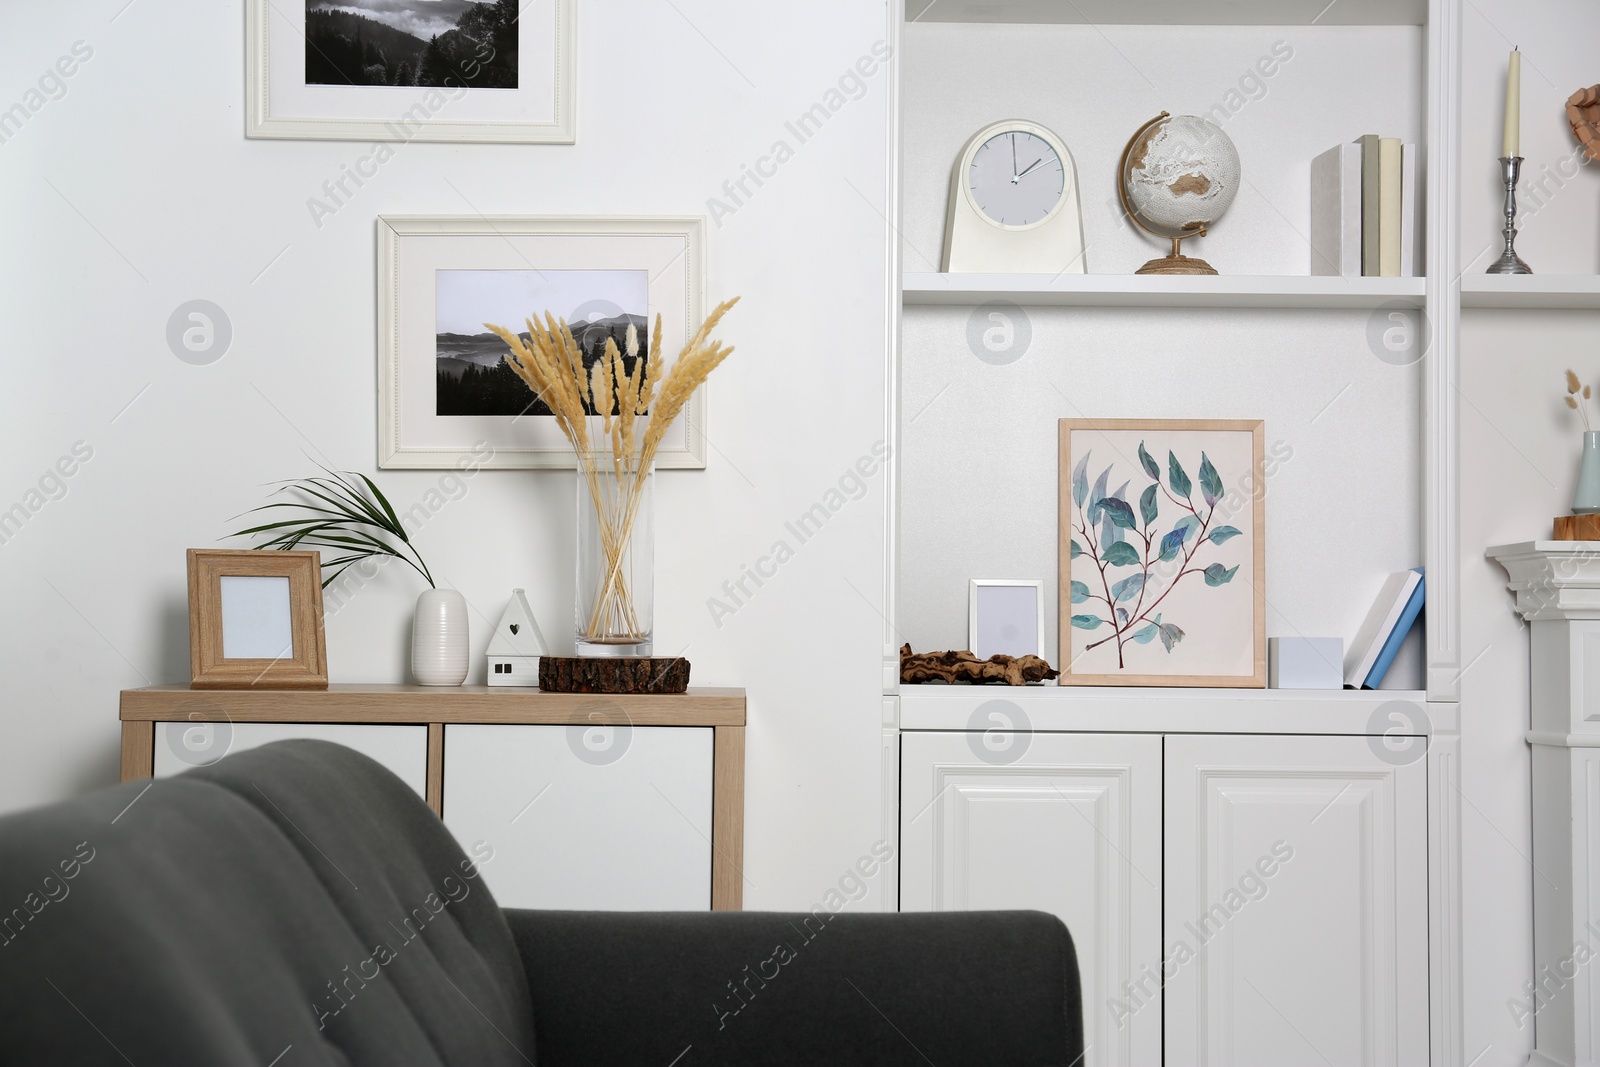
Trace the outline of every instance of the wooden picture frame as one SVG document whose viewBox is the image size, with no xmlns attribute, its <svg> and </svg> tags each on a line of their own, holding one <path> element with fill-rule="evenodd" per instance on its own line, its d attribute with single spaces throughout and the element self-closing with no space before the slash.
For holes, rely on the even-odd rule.
<svg viewBox="0 0 1600 1067">
<path fill-rule="evenodd" d="M 379 466 L 386 469 L 575 469 L 577 457 L 550 414 L 504 364 L 505 345 L 483 323 L 516 328 L 547 311 L 572 323 L 586 352 L 592 353 L 608 333 L 624 344 L 623 322 L 634 322 L 649 359 L 657 313 L 662 318 L 664 372 L 705 317 L 705 219 L 700 216 L 380 216 L 377 223 L 378 255 Z M 707 389 L 699 388 L 660 442 L 657 469 L 703 469 L 706 465 Z M 494 389 L 464 406 L 448 393 L 466 382 L 470 362 L 474 378 L 489 371 L 508 382 L 509 395 Z"/>
<path fill-rule="evenodd" d="M 190 689 L 326 689 L 328 685 L 319 552 L 313 551 L 248 551 L 189 549 L 187 555 L 191 674 Z"/>
<path fill-rule="evenodd" d="M 247 138 L 397 142 L 572 144 L 576 141 L 575 76 L 575 0 L 518 5 L 515 85 L 507 87 L 485 81 L 482 70 L 495 65 L 495 47 L 488 41 L 447 60 L 443 77 L 399 84 L 358 84 L 356 74 L 325 78 L 310 70 L 311 57 L 330 58 L 308 23 L 310 5 L 302 0 L 246 0 L 246 134 Z M 351 166 L 358 186 L 393 155 L 387 148 L 362 154 Z M 357 23 L 387 36 L 391 45 L 412 35 L 420 48 L 428 30 L 395 36 L 396 27 L 363 20 Z M 370 0 L 354 0 L 345 6 L 347 19 L 377 5 Z M 341 205 L 337 200 L 323 201 L 330 213 Z"/>
<path fill-rule="evenodd" d="M 976 656 L 986 659 L 997 652 L 1012 656 L 1033 655 L 1044 658 L 1046 654 L 1044 621 L 1045 583 L 1043 579 L 1010 580 L 1004 579 L 969 579 L 969 634 L 968 649 Z M 987 628 L 984 624 L 983 590 L 1014 590 L 1031 589 L 1033 593 L 1033 602 L 1028 621 L 1033 627 L 1034 639 L 1032 647 L 1013 646 L 1002 648 L 991 648 L 982 631 Z M 1008 605 L 1013 611 L 1016 605 Z"/>
<path fill-rule="evenodd" d="M 1061 419 L 1059 423 L 1058 574 L 1060 685 L 1266 687 L 1264 422 L 1258 420 Z M 1097 501 L 1115 501 L 1115 507 L 1095 507 Z"/>
</svg>

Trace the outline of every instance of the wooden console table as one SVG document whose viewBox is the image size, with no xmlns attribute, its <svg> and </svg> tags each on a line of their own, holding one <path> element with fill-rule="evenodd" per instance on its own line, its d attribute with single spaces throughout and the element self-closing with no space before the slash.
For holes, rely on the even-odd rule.
<svg viewBox="0 0 1600 1067">
<path fill-rule="evenodd" d="M 714 910 L 739 910 L 742 905 L 743 787 L 745 692 L 730 688 L 693 688 L 681 695 L 555 694 L 532 689 L 481 686 L 431 687 L 404 685 L 333 685 L 323 691 L 249 690 L 194 690 L 181 686 L 161 686 L 122 691 L 120 705 L 122 728 L 121 768 L 123 781 L 153 776 L 157 771 L 157 737 L 159 724 L 287 724 L 290 733 L 298 726 L 314 737 L 317 728 L 341 725 L 426 726 L 426 800 L 436 813 L 444 815 L 447 726 L 683 727 L 711 729 L 710 903 Z"/>
</svg>

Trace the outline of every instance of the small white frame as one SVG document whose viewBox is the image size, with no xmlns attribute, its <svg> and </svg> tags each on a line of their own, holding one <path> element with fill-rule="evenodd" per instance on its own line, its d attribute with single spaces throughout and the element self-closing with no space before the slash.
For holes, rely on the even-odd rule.
<svg viewBox="0 0 1600 1067">
<path fill-rule="evenodd" d="M 1044 612 L 1044 579 L 1013 580 L 1001 579 L 969 579 L 969 634 L 968 647 L 973 654 L 985 658 L 999 650 L 979 650 L 979 623 L 981 590 L 992 588 L 1016 588 L 1025 587 L 1034 589 L 1033 623 L 1035 628 L 1035 647 L 1031 649 L 1005 653 L 1016 657 L 1027 653 L 1042 657 L 1045 645 Z"/>
</svg>

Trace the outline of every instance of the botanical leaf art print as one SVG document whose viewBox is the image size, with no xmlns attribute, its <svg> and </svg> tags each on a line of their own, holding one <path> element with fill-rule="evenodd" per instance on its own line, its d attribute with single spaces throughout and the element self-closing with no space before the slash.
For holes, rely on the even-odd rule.
<svg viewBox="0 0 1600 1067">
<path fill-rule="evenodd" d="M 1263 686 L 1264 682 L 1263 483 L 1260 478 L 1262 426 L 1260 422 L 1136 420 L 1063 420 L 1061 424 L 1061 634 L 1062 684 Z"/>
</svg>

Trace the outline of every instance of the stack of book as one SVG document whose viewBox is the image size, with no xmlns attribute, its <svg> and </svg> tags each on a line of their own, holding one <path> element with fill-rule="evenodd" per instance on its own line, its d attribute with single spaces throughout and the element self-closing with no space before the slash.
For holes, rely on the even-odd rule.
<svg viewBox="0 0 1600 1067">
<path fill-rule="evenodd" d="M 1413 276 L 1417 275 L 1418 179 L 1416 145 L 1369 134 L 1350 144 L 1339 145 L 1316 157 L 1311 164 L 1311 274 L 1318 276 Z"/>
<path fill-rule="evenodd" d="M 1386 580 L 1375 603 L 1350 646 L 1345 662 L 1344 680 L 1346 688 L 1377 689 L 1389 669 L 1405 638 L 1412 628 L 1423 608 L 1425 596 L 1423 569 L 1418 568 L 1390 575 Z"/>
</svg>

